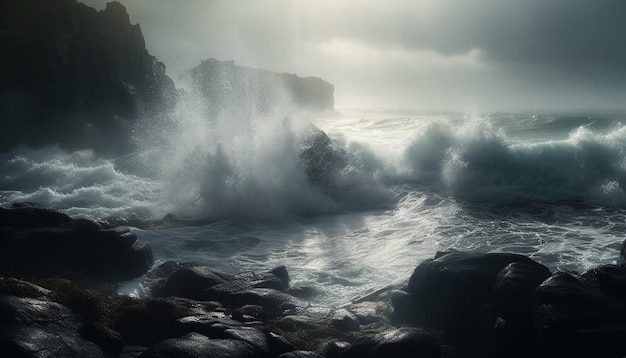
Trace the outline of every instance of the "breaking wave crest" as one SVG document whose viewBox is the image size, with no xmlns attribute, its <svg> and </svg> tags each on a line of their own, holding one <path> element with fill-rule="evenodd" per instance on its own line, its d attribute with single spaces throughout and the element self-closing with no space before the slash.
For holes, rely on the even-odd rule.
<svg viewBox="0 0 626 358">
<path fill-rule="evenodd" d="M 536 201 L 543 202 L 581 202 L 595 205 L 626 207 L 626 127 L 616 127 L 604 133 L 595 132 L 585 126 L 581 126 L 574 130 L 564 139 L 536 142 L 516 143 L 506 136 L 502 128 L 496 128 L 492 120 L 476 117 L 459 123 L 450 121 L 433 122 L 421 129 L 405 152 L 405 159 L 414 180 L 432 185 L 460 200 L 514 204 Z"/>
</svg>

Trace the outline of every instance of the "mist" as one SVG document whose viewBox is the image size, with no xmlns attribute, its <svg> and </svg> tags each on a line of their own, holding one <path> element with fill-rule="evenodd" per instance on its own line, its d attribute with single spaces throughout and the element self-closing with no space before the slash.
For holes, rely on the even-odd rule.
<svg viewBox="0 0 626 358">
<path fill-rule="evenodd" d="M 379 2 L 375 1 L 214 1 L 120 0 L 127 7 L 132 22 L 141 24 L 148 50 L 166 64 L 169 75 L 175 79 L 185 69 L 198 65 L 202 59 L 234 60 L 236 64 L 307 76 L 319 76 L 334 84 L 337 107 L 381 107 L 432 110 L 543 110 L 620 109 L 626 96 L 626 49 L 623 45 L 626 32 L 626 23 L 620 18 L 626 9 L 626 2 L 606 0 L 595 1 L 571 0 L 540 1 L 478 0 L 470 5 L 460 0 Z M 102 10 L 107 0 L 83 0 L 85 4 Z"/>
</svg>

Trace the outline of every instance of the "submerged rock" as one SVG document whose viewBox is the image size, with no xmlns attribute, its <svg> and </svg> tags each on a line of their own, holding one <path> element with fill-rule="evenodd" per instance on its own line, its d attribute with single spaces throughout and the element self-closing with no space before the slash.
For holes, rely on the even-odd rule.
<svg viewBox="0 0 626 358">
<path fill-rule="evenodd" d="M 124 228 L 105 228 L 94 222 L 83 219 L 75 220 L 63 213 L 30 205 L 18 205 L 11 208 L 0 208 L 0 273 L 10 274 L 15 277 L 63 277 L 86 282 L 103 281 L 116 282 L 130 279 L 140 276 L 150 268 L 153 262 L 152 252 L 150 248 L 138 239 L 134 233 Z"/>
</svg>

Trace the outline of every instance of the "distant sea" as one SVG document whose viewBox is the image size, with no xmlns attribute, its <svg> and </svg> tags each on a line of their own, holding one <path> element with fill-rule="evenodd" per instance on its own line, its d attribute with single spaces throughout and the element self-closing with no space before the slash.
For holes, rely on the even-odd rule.
<svg viewBox="0 0 626 358">
<path fill-rule="evenodd" d="M 0 155 L 0 205 L 26 200 L 65 211 L 74 216 L 123 222 L 135 228 L 137 235 L 152 246 L 158 264 L 169 260 L 201 262 L 227 272 L 266 269 L 285 264 L 294 286 L 310 289 L 312 304 L 335 307 L 377 289 L 406 280 L 418 263 L 442 250 L 454 249 L 476 252 L 511 252 L 525 254 L 553 269 L 581 271 L 596 265 L 614 263 L 626 232 L 626 118 L 623 112 L 438 113 L 395 110 L 337 109 L 338 113 L 312 114 L 290 109 L 264 114 L 236 112 L 208 119 L 191 103 L 181 107 L 168 129 L 153 129 L 137 134 L 138 152 L 120 158 L 101 158 L 90 151 L 69 152 L 55 147 L 36 149 L 20 148 Z M 323 186 L 315 185 L 305 176 L 297 153 L 312 124 L 326 131 L 341 158 L 338 164 L 320 152 L 319 165 L 330 171 Z M 121 287 L 123 292 L 134 295 L 145 294 L 140 278 Z"/>
</svg>

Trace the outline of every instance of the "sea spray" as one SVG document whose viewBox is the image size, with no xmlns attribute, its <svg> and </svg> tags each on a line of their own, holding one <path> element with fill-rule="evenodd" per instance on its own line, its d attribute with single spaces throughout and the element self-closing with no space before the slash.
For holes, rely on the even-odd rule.
<svg viewBox="0 0 626 358">
<path fill-rule="evenodd" d="M 379 180 L 384 168 L 371 152 L 361 145 L 333 143 L 326 134 L 311 124 L 312 112 L 301 109 L 290 101 L 282 84 L 276 81 L 259 83 L 260 79 L 253 76 L 243 78 L 242 82 L 233 84 L 230 77 L 226 76 L 220 88 L 233 92 L 233 96 L 214 98 L 214 89 L 205 87 L 206 73 L 194 68 L 179 82 L 184 92 L 179 101 L 173 128 L 167 135 L 167 142 L 162 149 L 161 177 L 169 212 L 196 220 L 213 220 L 226 218 L 237 220 L 274 220 L 295 216 L 306 216 L 385 207 L 393 201 L 392 195 Z"/>
</svg>

